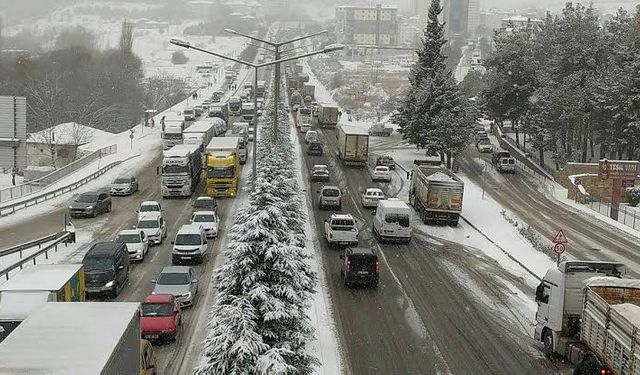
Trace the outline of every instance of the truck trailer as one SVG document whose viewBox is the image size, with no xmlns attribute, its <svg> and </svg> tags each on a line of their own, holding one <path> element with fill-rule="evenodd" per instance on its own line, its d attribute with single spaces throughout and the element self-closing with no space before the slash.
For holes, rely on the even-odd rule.
<svg viewBox="0 0 640 375">
<path fill-rule="evenodd" d="M 565 358 L 575 366 L 573 374 L 577 375 L 606 374 L 619 375 L 640 373 L 640 344 L 638 334 L 640 330 L 640 280 L 622 279 L 626 272 L 626 267 L 623 263 L 599 261 L 578 261 L 563 261 L 557 266 L 548 270 L 536 291 L 535 301 L 538 305 L 534 338 L 542 343 L 547 356 L 559 356 Z"/>
<path fill-rule="evenodd" d="M 207 170 L 206 187 L 206 192 L 208 196 L 215 197 L 228 197 L 232 198 L 236 196 L 238 191 L 240 170 L 239 154 L 240 152 L 240 137 L 217 137 L 212 139 L 206 149 Z"/>
<path fill-rule="evenodd" d="M 368 159 L 369 136 L 367 131 L 355 126 L 345 125 L 338 126 L 338 156 L 344 166 L 350 166 L 365 167 Z"/>
<path fill-rule="evenodd" d="M 186 145 L 196 145 L 201 146 L 203 152 L 206 146 L 215 135 L 216 130 L 215 125 L 214 119 L 209 119 L 207 120 L 199 120 L 194 122 L 191 126 L 184 130 L 183 135 L 183 143 Z"/>
<path fill-rule="evenodd" d="M 140 374 L 141 361 L 140 350 L 140 304 L 125 302 L 97 302 L 67 303 L 49 302 L 34 312 L 0 344 L 0 372 L 8 374 L 122 374 L 135 375 Z"/>
<path fill-rule="evenodd" d="M 318 111 L 318 122 L 321 127 L 326 128 L 335 128 L 338 122 L 338 116 L 339 110 L 336 105 L 324 103 L 320 103 Z"/>
<path fill-rule="evenodd" d="M 242 102 L 240 98 L 238 97 L 231 97 L 228 102 L 228 114 L 232 116 L 237 116 L 241 114 L 242 108 Z"/>
<path fill-rule="evenodd" d="M 415 209 L 424 224 L 443 222 L 453 226 L 457 226 L 462 208 L 464 184 L 456 175 L 444 168 L 438 166 L 424 165 L 414 165 L 411 173 L 411 177 L 409 189 L 409 202 Z"/>
<path fill-rule="evenodd" d="M 0 286 L 0 342 L 4 340 L 13 330 L 33 312 L 48 302 L 80 302 L 85 301 L 85 277 L 83 264 L 54 264 L 52 265 L 33 265 L 22 270 Z"/>
<path fill-rule="evenodd" d="M 189 197 L 195 190 L 200 180 L 203 165 L 202 158 L 202 145 L 192 144 L 178 145 L 169 150 L 163 152 L 163 156 L 161 178 L 161 191 L 163 197 Z"/>
<path fill-rule="evenodd" d="M 310 102 L 314 100 L 315 100 L 315 86 L 311 84 L 307 83 L 304 83 L 303 86 L 302 95 L 305 101 Z"/>
</svg>

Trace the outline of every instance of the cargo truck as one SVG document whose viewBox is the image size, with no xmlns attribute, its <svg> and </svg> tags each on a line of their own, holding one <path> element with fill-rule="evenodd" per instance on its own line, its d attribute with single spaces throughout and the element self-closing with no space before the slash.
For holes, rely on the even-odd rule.
<svg viewBox="0 0 640 375">
<path fill-rule="evenodd" d="M 297 77 L 298 81 L 298 87 L 301 88 L 303 87 L 303 84 L 309 82 L 309 75 L 305 73 L 299 73 Z"/>
<path fill-rule="evenodd" d="M 393 132 L 393 128 L 382 123 L 371 125 L 368 131 L 370 135 L 375 136 L 390 136 Z"/>
<path fill-rule="evenodd" d="M 457 226 L 462 208 L 463 199 L 464 183 L 457 176 L 446 169 L 438 166 L 425 165 L 415 164 L 411 170 L 409 192 L 409 202 L 414 207 L 420 218 L 425 224 L 443 222 L 453 226 Z"/>
<path fill-rule="evenodd" d="M 162 135 L 163 141 L 163 149 L 167 150 L 179 144 L 182 144 L 183 140 L 183 128 L 177 123 L 170 122 L 165 124 L 165 129 Z"/>
<path fill-rule="evenodd" d="M 238 97 L 232 97 L 229 99 L 228 106 L 228 114 L 232 116 L 237 116 L 241 114 L 242 106 L 242 102 L 240 98 Z"/>
<path fill-rule="evenodd" d="M 303 85 L 303 90 L 302 95 L 305 100 L 306 101 L 310 102 L 314 100 L 315 98 L 315 86 L 311 84 L 305 83 Z M 306 99 L 309 98 L 311 99 Z"/>
<path fill-rule="evenodd" d="M 248 156 L 248 152 L 247 147 L 249 140 L 249 131 L 250 127 L 249 123 L 245 122 L 235 122 L 227 133 L 227 136 L 240 138 L 239 145 L 239 152 L 238 157 L 241 165 L 245 164 Z"/>
<path fill-rule="evenodd" d="M 226 103 L 221 103 L 217 104 L 212 104 L 209 108 L 208 113 L 208 117 L 216 117 L 228 122 L 229 111 L 228 107 Z"/>
<path fill-rule="evenodd" d="M 294 64 L 293 67 L 293 71 L 297 74 L 302 73 L 303 71 L 303 65 L 301 64 Z"/>
<path fill-rule="evenodd" d="M 212 139 L 206 149 L 207 159 L 206 192 L 208 196 L 215 197 L 228 197 L 232 198 L 236 196 L 238 191 L 240 170 L 239 154 L 240 152 L 240 137 L 217 137 Z"/>
<path fill-rule="evenodd" d="M 141 370 L 140 339 L 140 304 L 127 302 L 100 302 L 66 303 L 49 302 L 34 312 L 0 344 L 0 373 L 7 374 L 115 374 L 139 375 Z"/>
<path fill-rule="evenodd" d="M 213 119 L 209 120 L 202 120 L 196 121 L 189 127 L 184 130 L 183 135 L 183 144 L 188 145 L 196 145 L 200 146 L 203 153 L 205 147 L 216 134 L 216 121 Z"/>
<path fill-rule="evenodd" d="M 369 136 L 367 131 L 355 126 L 345 125 L 338 126 L 338 156 L 344 166 L 350 166 L 365 167 L 368 159 Z"/>
<path fill-rule="evenodd" d="M 254 111 L 255 107 L 253 102 L 248 102 L 242 104 L 242 117 L 243 121 L 248 122 L 251 126 L 254 122 Z"/>
<path fill-rule="evenodd" d="M 200 181 L 203 163 L 202 160 L 202 146 L 192 144 L 190 145 L 178 145 L 169 150 L 163 152 L 163 156 L 161 176 L 161 191 L 163 197 L 189 197 L 195 190 Z"/>
<path fill-rule="evenodd" d="M 257 84 L 255 93 L 257 98 L 264 98 L 266 91 L 266 85 L 265 81 L 258 81 Z"/>
<path fill-rule="evenodd" d="M 621 279 L 626 273 L 626 267 L 623 263 L 599 261 L 566 261 L 548 270 L 536 290 L 535 300 L 538 306 L 536 314 L 535 340 L 542 342 L 546 356 L 561 356 L 576 366 L 573 373 L 577 375 L 592 374 L 637 374 L 640 370 L 640 364 L 637 359 L 640 355 L 640 350 L 638 334 L 640 330 L 640 280 Z"/>
<path fill-rule="evenodd" d="M 320 103 L 318 111 L 318 122 L 321 127 L 335 128 L 338 122 L 338 114 L 339 110 L 337 106 L 335 105 L 324 103 Z"/>
<path fill-rule="evenodd" d="M 85 301 L 85 277 L 83 264 L 59 264 L 55 265 L 32 265 L 22 270 L 0 286 L 0 343 L 24 320 L 33 312 L 48 302 L 80 302 Z"/>
</svg>

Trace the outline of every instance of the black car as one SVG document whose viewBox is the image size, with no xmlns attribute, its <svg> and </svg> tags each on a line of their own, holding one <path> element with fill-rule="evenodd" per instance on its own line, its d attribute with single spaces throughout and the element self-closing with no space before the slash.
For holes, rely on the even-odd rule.
<svg viewBox="0 0 640 375">
<path fill-rule="evenodd" d="M 321 143 L 319 142 L 310 142 L 307 147 L 307 151 L 306 151 L 308 155 L 313 155 L 322 156 L 323 154 L 323 148 Z"/>
<path fill-rule="evenodd" d="M 193 207 L 192 212 L 205 211 L 212 211 L 217 212 L 217 202 L 215 198 L 207 196 L 201 196 L 196 198 L 192 206 Z"/>
<path fill-rule="evenodd" d="M 379 156 L 376 160 L 376 166 L 386 166 L 390 168 L 388 169 L 395 170 L 395 163 L 394 159 L 390 156 L 386 155 L 382 156 Z"/>
<path fill-rule="evenodd" d="M 111 199 L 108 193 L 104 192 L 88 192 L 80 194 L 76 197 L 69 207 L 69 213 L 71 217 L 95 217 L 101 213 L 106 213 L 111 211 Z"/>
<path fill-rule="evenodd" d="M 86 293 L 90 295 L 108 295 L 115 298 L 125 286 L 128 280 L 128 274 L 130 266 L 129 254 L 125 243 L 121 242 L 110 241 L 95 243 L 88 251 L 82 261 L 84 268 L 85 275 Z"/>
<path fill-rule="evenodd" d="M 372 287 L 378 287 L 379 281 L 380 266 L 378 258 L 371 248 L 367 248 L 354 247 L 350 248 L 346 248 L 343 255 L 339 256 L 342 260 L 341 275 L 345 286 L 348 287 L 355 284 L 360 285 L 364 285 Z"/>
</svg>

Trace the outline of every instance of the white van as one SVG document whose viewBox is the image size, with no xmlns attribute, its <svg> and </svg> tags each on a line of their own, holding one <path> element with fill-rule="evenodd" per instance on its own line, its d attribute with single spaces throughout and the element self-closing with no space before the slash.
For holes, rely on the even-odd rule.
<svg viewBox="0 0 640 375">
<path fill-rule="evenodd" d="M 377 209 L 371 214 L 374 214 L 373 231 L 374 235 L 380 242 L 391 241 L 397 241 L 409 243 L 411 239 L 412 233 L 410 222 L 410 213 L 411 209 L 406 203 L 395 198 L 388 198 L 390 199 L 377 201 Z"/>
<path fill-rule="evenodd" d="M 176 265 L 188 261 L 202 263 L 204 257 L 208 251 L 208 244 L 205 230 L 200 224 L 184 224 L 179 230 L 176 235 L 175 240 L 170 243 L 173 245 L 172 256 L 172 264 Z"/>
</svg>

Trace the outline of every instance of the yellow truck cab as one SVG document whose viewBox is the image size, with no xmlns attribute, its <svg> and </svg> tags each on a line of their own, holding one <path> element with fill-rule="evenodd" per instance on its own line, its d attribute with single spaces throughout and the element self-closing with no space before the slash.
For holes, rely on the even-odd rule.
<svg viewBox="0 0 640 375">
<path fill-rule="evenodd" d="M 206 194 L 211 197 L 227 197 L 232 198 L 236 196 L 238 191 L 240 170 L 239 156 L 240 148 L 240 137 L 214 137 L 206 148 L 207 160 L 206 174 Z"/>
</svg>

